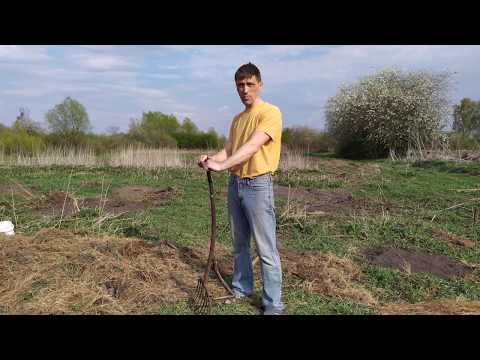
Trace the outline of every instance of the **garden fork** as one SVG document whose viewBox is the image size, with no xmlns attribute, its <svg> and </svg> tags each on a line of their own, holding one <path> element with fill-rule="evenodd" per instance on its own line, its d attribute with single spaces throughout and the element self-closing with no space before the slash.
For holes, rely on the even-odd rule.
<svg viewBox="0 0 480 360">
<path fill-rule="evenodd" d="M 209 254 L 205 271 L 202 277 L 198 278 L 197 286 L 193 295 L 193 309 L 196 314 L 210 314 L 213 300 L 225 299 L 234 297 L 234 293 L 221 275 L 215 257 L 216 226 L 216 213 L 214 197 L 213 183 L 210 170 L 207 171 L 207 176 L 209 187 L 210 200 L 211 218 L 211 234 Z M 208 277 L 211 269 L 213 269 L 217 277 L 225 288 L 230 294 L 230 296 L 223 297 L 216 299 L 212 299 L 212 297 L 209 293 L 207 286 Z"/>
</svg>

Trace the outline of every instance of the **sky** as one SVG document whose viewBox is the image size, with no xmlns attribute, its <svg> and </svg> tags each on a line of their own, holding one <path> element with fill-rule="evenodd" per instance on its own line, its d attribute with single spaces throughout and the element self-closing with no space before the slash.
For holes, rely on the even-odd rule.
<svg viewBox="0 0 480 360">
<path fill-rule="evenodd" d="M 476 45 L 280 45 L 90 45 L 57 45 L 53 46 L 33 45 L 0 45 L 0 123 L 11 127 L 21 108 L 28 108 L 31 119 L 44 124 L 46 112 L 69 96 L 85 105 L 94 133 L 105 133 L 115 128 L 119 131 L 127 131 L 131 119 L 140 119 L 144 111 L 157 111 L 174 115 L 181 122 L 187 116 L 204 132 L 212 126 L 218 133 L 226 135 L 233 116 L 244 109 L 236 92 L 233 79 L 236 69 L 242 64 L 249 62 L 256 64 L 262 73 L 263 86 L 262 99 L 280 107 L 284 127 L 307 126 L 321 130 L 325 128 L 324 107 L 328 98 L 335 95 L 340 85 L 353 83 L 363 77 L 384 69 L 447 71 L 453 73 L 454 86 L 450 98 L 454 104 L 465 96 L 480 101 L 480 46 Z"/>
</svg>

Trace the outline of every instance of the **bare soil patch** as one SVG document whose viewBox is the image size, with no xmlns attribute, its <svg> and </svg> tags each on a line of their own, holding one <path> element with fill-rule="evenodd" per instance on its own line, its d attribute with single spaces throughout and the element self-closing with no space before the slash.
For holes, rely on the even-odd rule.
<svg viewBox="0 0 480 360">
<path fill-rule="evenodd" d="M 463 247 L 469 248 L 473 248 L 476 244 L 472 241 L 456 235 L 447 232 L 442 230 L 433 230 L 433 235 L 438 239 L 447 243 L 460 246 Z"/>
<path fill-rule="evenodd" d="M 377 214 L 383 211 L 390 212 L 396 209 L 395 205 L 387 201 L 377 199 L 365 198 L 356 198 L 351 194 L 343 190 L 328 191 L 314 188 L 312 189 L 300 187 L 274 186 L 274 195 L 291 201 L 295 204 L 304 207 L 305 213 L 332 215 L 340 215 L 347 216 L 354 213 L 359 214 Z"/>
<path fill-rule="evenodd" d="M 443 255 L 437 255 L 397 248 L 374 248 L 364 250 L 363 254 L 370 264 L 385 267 L 394 268 L 400 270 L 409 274 L 414 273 L 429 273 L 437 276 L 443 278 L 462 277 L 472 272 L 474 268 L 461 263 Z"/>
<path fill-rule="evenodd" d="M 15 196 L 19 196 L 25 199 L 30 199 L 34 198 L 36 195 L 36 191 L 20 183 L 15 181 L 15 182 L 0 183 L 0 194 L 4 196 L 5 197 L 10 198 L 13 192 L 14 197 Z"/>
<path fill-rule="evenodd" d="M 63 217 L 67 217 L 84 209 L 100 209 L 113 215 L 137 211 L 142 211 L 153 207 L 157 207 L 163 204 L 175 194 L 174 188 L 159 189 L 142 186 L 128 186 L 117 189 L 106 195 L 100 195 L 93 197 L 77 198 L 71 194 L 64 192 L 54 192 L 49 194 L 44 202 L 36 207 L 43 216 L 60 217 L 63 213 Z"/>
</svg>

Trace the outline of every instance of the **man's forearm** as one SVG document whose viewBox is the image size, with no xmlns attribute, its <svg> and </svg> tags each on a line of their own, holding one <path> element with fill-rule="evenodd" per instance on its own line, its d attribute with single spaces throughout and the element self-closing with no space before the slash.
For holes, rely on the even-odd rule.
<svg viewBox="0 0 480 360">
<path fill-rule="evenodd" d="M 261 146 L 271 139 L 269 135 L 262 131 L 255 131 L 249 140 L 238 149 L 235 153 L 231 154 L 231 151 L 225 151 L 225 160 L 221 161 L 218 161 L 214 158 L 207 159 L 205 165 L 210 169 L 214 171 L 222 171 L 234 167 L 247 161 L 256 153 L 260 150 Z M 231 147 L 227 147 L 226 149 L 231 149 Z"/>
<path fill-rule="evenodd" d="M 222 162 L 223 168 L 228 169 L 244 162 L 251 158 L 259 149 L 259 145 L 247 143 L 242 146 L 231 156 L 226 158 Z"/>
<path fill-rule="evenodd" d="M 226 160 L 228 156 L 227 155 L 226 149 L 225 148 L 222 150 L 210 157 L 212 159 L 215 161 L 220 162 L 222 162 Z"/>
</svg>

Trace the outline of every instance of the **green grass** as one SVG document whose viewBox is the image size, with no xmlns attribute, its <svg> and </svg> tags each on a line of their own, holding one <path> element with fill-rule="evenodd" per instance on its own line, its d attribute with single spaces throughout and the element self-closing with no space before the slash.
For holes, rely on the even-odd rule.
<svg viewBox="0 0 480 360">
<path fill-rule="evenodd" d="M 473 300 L 480 300 L 480 287 L 478 283 L 460 278 L 456 278 L 447 280 L 424 273 L 420 273 L 409 275 L 396 270 L 368 265 L 365 265 L 363 269 L 364 279 L 366 285 L 377 297 L 381 302 L 393 302 L 404 301 L 413 303 L 435 299 L 446 298 L 454 298 L 460 296 Z"/>
<path fill-rule="evenodd" d="M 456 260 L 476 264 L 480 263 L 480 223 L 473 223 L 473 208 L 480 208 L 479 192 L 456 191 L 478 188 L 479 164 L 457 164 L 446 162 L 427 162 L 411 164 L 387 161 L 345 162 L 347 168 L 354 169 L 363 164 L 377 164 L 383 171 L 364 178 L 361 183 L 336 180 L 325 170 L 295 170 L 278 172 L 275 178 L 276 184 L 307 187 L 333 191 L 339 188 L 358 197 L 381 200 L 392 204 L 392 209 L 386 214 L 374 214 L 358 216 L 309 217 L 295 221 L 280 217 L 286 205 L 285 199 L 277 198 L 278 240 L 282 247 L 305 251 L 315 250 L 350 258 L 360 266 L 363 274 L 357 284 L 368 288 L 381 303 L 404 301 L 412 303 L 428 300 L 461 296 L 476 300 L 480 299 L 480 284 L 478 273 L 471 279 L 443 279 L 427 274 L 406 274 L 396 270 L 369 265 L 360 254 L 361 249 L 382 246 L 417 249 L 434 254 L 446 255 Z M 154 171 L 107 168 L 75 168 L 61 167 L 39 168 L 3 168 L 1 170 L 0 185 L 5 184 L 12 178 L 35 192 L 35 200 L 4 193 L 0 194 L 0 219 L 14 221 L 17 233 L 32 234 L 41 229 L 54 227 L 71 230 L 77 233 L 132 236 L 154 241 L 164 240 L 179 246 L 208 246 L 210 234 L 210 219 L 208 186 L 205 174 L 198 169 L 170 169 Z M 61 222 L 42 218 L 34 212 L 34 205 L 51 192 L 68 190 L 80 197 L 94 196 L 104 192 L 131 185 L 139 185 L 175 189 L 175 196 L 160 207 L 141 212 L 132 213 L 104 221 L 100 226 L 94 226 L 101 214 L 94 210 L 84 210 L 72 217 Z M 346 299 L 334 298 L 308 293 L 295 286 L 285 286 L 284 297 L 287 314 L 375 314 L 375 309 Z M 230 228 L 227 220 L 226 197 L 218 195 L 216 199 L 217 211 L 217 241 L 231 249 Z M 247 303 L 215 306 L 214 314 L 257 314 L 259 310 Z M 435 230 L 442 230 L 472 241 L 476 244 L 473 248 L 465 248 L 443 242 L 433 235 Z M 151 310 L 157 314 L 191 314 L 190 309 L 185 301 L 171 305 L 162 305 Z M 226 191 L 228 177 L 226 173 L 213 173 L 216 192 Z M 28 299 L 45 284 L 41 282 L 31 293 L 21 295 Z M 339 160 L 327 155 L 318 156 L 322 161 Z M 71 269 L 72 277 L 76 270 Z"/>
</svg>

